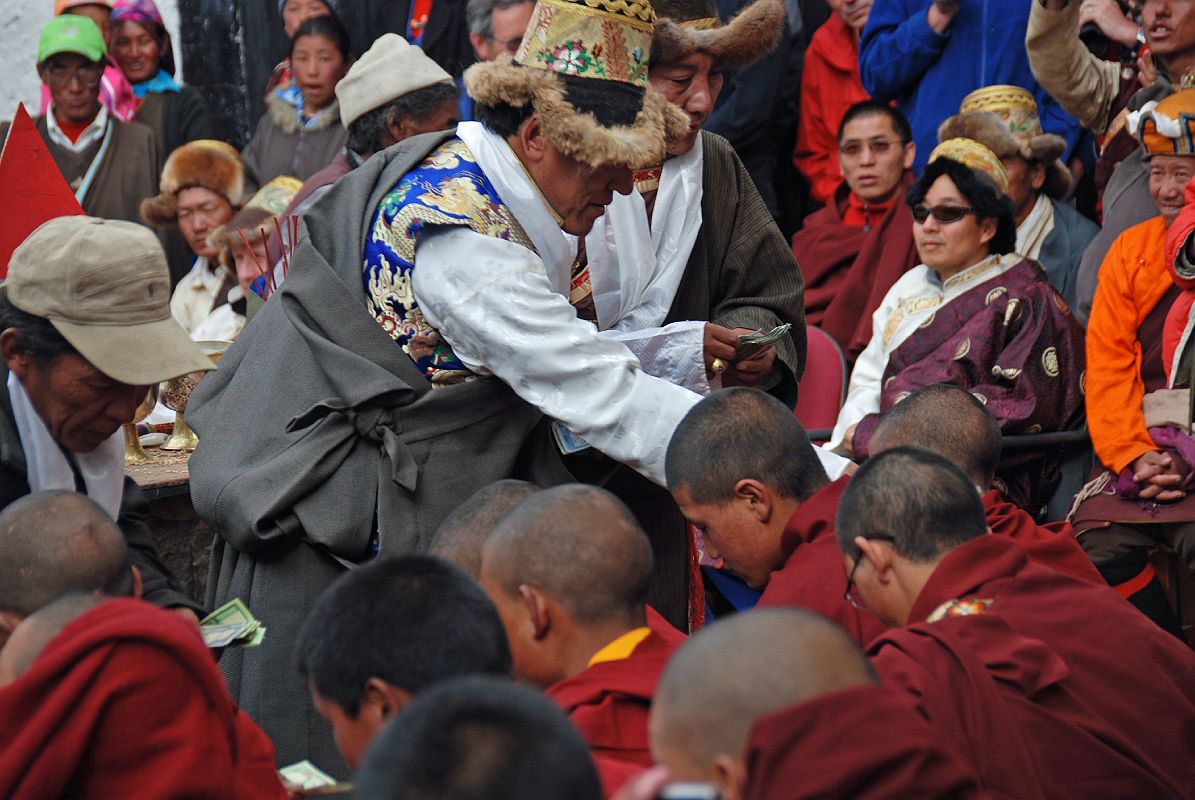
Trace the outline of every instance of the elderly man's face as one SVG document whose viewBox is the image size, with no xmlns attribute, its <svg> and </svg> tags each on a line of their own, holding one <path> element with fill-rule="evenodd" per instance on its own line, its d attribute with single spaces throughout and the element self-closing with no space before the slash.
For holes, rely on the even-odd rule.
<svg viewBox="0 0 1195 800">
<path fill-rule="evenodd" d="M 494 7 L 491 16 L 493 34 L 489 43 L 492 48 L 490 58 L 513 57 L 519 48 L 535 6 L 533 2 L 523 2 L 503 8 Z"/>
<path fill-rule="evenodd" d="M 145 399 L 149 386 L 129 386 L 114 380 L 98 370 L 80 355 L 72 353 L 58 355 L 45 364 L 35 363 L 19 344 L 20 333 L 10 328 L 0 336 L 0 344 L 7 366 L 21 381 L 32 403 L 52 437 L 70 452 L 89 453 L 115 433 L 124 423 L 132 420 L 137 406 Z"/>
<path fill-rule="evenodd" d="M 216 258 L 217 250 L 208 244 L 208 237 L 215 229 L 229 221 L 233 215 L 231 204 L 222 196 L 204 187 L 188 187 L 178 192 L 176 203 L 178 226 L 189 248 L 199 256 L 211 259 Z"/>
<path fill-rule="evenodd" d="M 612 200 L 615 192 L 628 195 L 633 188 L 633 171 L 628 167 L 617 165 L 594 167 L 562 153 L 542 133 L 536 117 L 532 116 L 520 129 L 518 136 L 526 167 L 548 203 L 562 220 L 559 227 L 566 232 L 579 237 L 587 234 Z"/>
<path fill-rule="evenodd" d="M 1008 178 L 1008 187 L 1007 194 L 1014 206 L 1014 221 L 1019 225 L 1026 219 L 1036 203 L 1045 182 L 1045 169 L 1043 165 L 1029 161 L 1018 155 L 1013 155 L 1001 159 Z"/>
<path fill-rule="evenodd" d="M 1184 205 L 1184 190 L 1195 172 L 1195 156 L 1154 155 L 1149 160 L 1149 191 L 1167 227 L 1174 222 Z"/>
<path fill-rule="evenodd" d="M 103 70 L 103 64 L 90 61 L 78 54 L 63 53 L 51 57 L 39 66 L 39 76 L 49 89 L 54 113 L 61 120 L 74 124 L 84 125 L 92 121 L 100 109 L 99 88 Z"/>
<path fill-rule="evenodd" d="M 690 119 L 690 129 L 680 141 L 670 144 L 670 155 L 681 155 L 691 150 L 701 129 L 711 115 L 723 85 L 723 69 L 708 54 L 697 52 L 673 64 L 653 66 L 649 74 L 649 82 L 671 102 L 687 114 Z"/>
</svg>

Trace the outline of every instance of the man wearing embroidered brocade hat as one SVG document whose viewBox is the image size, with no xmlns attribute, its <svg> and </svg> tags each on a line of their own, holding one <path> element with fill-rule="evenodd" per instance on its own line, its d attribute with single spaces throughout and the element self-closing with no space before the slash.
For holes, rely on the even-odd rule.
<svg viewBox="0 0 1195 800">
<path fill-rule="evenodd" d="M 1157 103 L 1148 103 L 1128 121 L 1148 157 L 1149 187 L 1158 215 L 1119 234 L 1102 263 L 1087 332 L 1088 369 L 1088 425 L 1097 462 L 1091 481 L 1081 493 L 1071 516 L 1079 541 L 1109 584 L 1166 630 L 1182 637 L 1182 631 L 1149 557 L 1160 544 L 1174 549 L 1189 568 L 1195 567 L 1195 469 L 1195 443 L 1187 430 L 1190 363 L 1173 349 L 1189 341 L 1190 295 L 1181 291 L 1171 267 L 1179 267 L 1181 278 L 1190 279 L 1191 271 L 1185 257 L 1175 261 L 1177 244 L 1171 244 L 1171 263 L 1166 263 L 1167 238 L 1180 233 L 1184 191 L 1195 172 L 1195 150 L 1191 147 L 1195 130 L 1195 89 L 1184 89 Z"/>
<path fill-rule="evenodd" d="M 1083 423 L 1083 332 L 1056 290 L 1050 286 L 1039 264 L 1015 254 L 1016 232 L 1005 169 L 996 154 L 972 139 L 949 139 L 934 149 L 924 175 L 909 190 L 906 200 L 913 208 L 915 242 L 922 261 L 894 284 L 873 316 L 873 338 L 854 366 L 847 400 L 840 414 L 829 446 L 860 458 L 867 458 L 869 438 L 891 406 L 922 387 L 943 383 L 957 385 L 972 392 L 996 418 L 1004 434 L 1026 434 L 1076 429 Z M 994 483 L 1010 501 L 1037 515 L 1059 481 L 1058 454 L 1031 450 L 1008 454 L 1002 460 Z"/>
<path fill-rule="evenodd" d="M 411 138 L 380 153 L 337 183 L 307 215 L 285 281 L 190 400 L 187 416 L 202 440 L 189 465 L 196 510 L 217 532 L 209 594 L 216 604 L 239 596 L 271 629 L 261 647 L 224 654 L 222 665 L 235 696 L 273 738 L 282 764 L 305 758 L 344 774 L 331 737 L 310 708 L 306 685 L 292 672 L 288 645 L 319 591 L 345 568 L 382 554 L 424 549 L 439 523 L 464 498 L 499 478 L 520 477 L 545 485 L 573 480 L 565 460 L 594 460 L 584 443 L 662 485 L 665 452 L 673 430 L 700 394 L 644 372 L 627 346 L 602 337 L 569 301 L 577 237 L 585 236 L 615 195 L 632 191 L 632 170 L 663 161 L 665 135 L 678 136 L 686 126 L 682 115 L 646 84 L 655 13 L 645 0 L 540 0 L 516 59 L 475 64 L 464 76 L 479 121 Z"/>
<path fill-rule="evenodd" d="M 992 150 L 1001 160 L 1009 179 L 1008 195 L 1014 206 L 1014 221 L 1017 226 L 1016 252 L 1041 264 L 1050 282 L 1071 306 L 1077 301 L 1077 277 L 1084 250 L 1100 229 L 1063 200 L 1070 194 L 1072 183 L 1071 171 L 1060 161 L 1067 144 L 1059 135 L 1043 133 L 1035 99 L 1029 91 L 1018 86 L 996 85 L 976 90 L 965 97 L 960 107 L 960 113 L 946 120 L 939 129 L 939 139 L 962 138 L 974 139 Z"/>
</svg>

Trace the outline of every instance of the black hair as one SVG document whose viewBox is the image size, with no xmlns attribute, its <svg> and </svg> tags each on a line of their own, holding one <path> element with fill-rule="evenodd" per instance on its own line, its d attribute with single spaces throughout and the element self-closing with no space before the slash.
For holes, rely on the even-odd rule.
<svg viewBox="0 0 1195 800">
<path fill-rule="evenodd" d="M 738 387 L 716 391 L 696 404 L 678 425 L 668 448 L 666 459 L 666 480 L 671 491 L 684 487 L 695 503 L 723 505 L 733 499 L 735 486 L 741 479 L 752 478 L 772 487 L 786 497 L 804 500 L 828 483 L 828 478 L 804 429 L 787 406 L 767 393 L 751 388 Z"/>
<path fill-rule="evenodd" d="M 989 242 L 989 253 L 1003 255 L 1014 251 L 1016 244 L 1016 224 L 1013 217 L 1014 209 L 1011 201 L 988 176 L 948 157 L 939 157 L 928 165 L 918 180 L 907 190 L 906 203 L 911 207 L 923 202 L 930 188 L 939 177 L 947 176 L 975 210 L 977 220 L 994 219 L 998 223 L 994 238 Z"/>
<path fill-rule="evenodd" d="M 840 549 L 847 554 L 857 553 L 854 538 L 891 537 L 894 550 L 904 558 L 921 563 L 932 562 L 950 549 L 987 533 L 987 520 L 979 494 L 970 478 L 957 466 L 942 456 L 921 448 L 899 447 L 869 458 L 848 483 L 840 502 L 836 518 L 836 533 Z"/>
<path fill-rule="evenodd" d="M 970 392 L 956 385 L 936 384 L 918 390 L 894 405 L 884 416 L 871 439 L 872 453 L 879 443 L 886 449 L 904 446 L 920 447 L 942 455 L 962 468 L 976 484 L 985 489 L 992 480 L 1001 457 L 1002 439 L 999 424 L 983 404 Z"/>
<path fill-rule="evenodd" d="M 903 144 L 909 144 L 913 139 L 911 126 L 907 118 L 900 110 L 889 104 L 875 99 L 869 99 L 854 104 L 848 108 L 839 126 L 837 133 L 837 140 L 840 144 L 844 136 L 846 125 L 857 119 L 870 116 L 886 116 L 890 121 L 894 131 Z"/>
<path fill-rule="evenodd" d="M 557 74 L 557 79 L 563 82 L 565 98 L 578 112 L 592 114 L 601 126 L 630 126 L 643 107 L 644 89 L 625 83 L 610 81 L 600 81 Z M 474 118 L 491 132 L 503 138 L 515 135 L 522 123 L 530 117 L 534 110 L 532 101 L 521 107 L 506 104 L 490 105 L 474 102 Z"/>
<path fill-rule="evenodd" d="M 424 87 L 400 96 L 390 103 L 366 112 L 348 127 L 348 148 L 363 157 L 383 150 L 390 120 L 408 120 L 417 124 L 429 119 L 447 105 L 456 106 L 459 98 L 457 87 L 451 83 L 440 83 Z"/>
<path fill-rule="evenodd" d="M 25 312 L 16 307 L 6 295 L 0 298 L 0 332 L 9 329 L 15 329 L 19 337 L 21 347 L 36 366 L 47 366 L 58 356 L 66 354 L 77 354 L 77 350 L 57 330 L 49 320 Z"/>
<path fill-rule="evenodd" d="M 367 680 L 377 677 L 414 695 L 445 678 L 478 673 L 508 675 L 511 669 L 511 656 L 503 625 L 493 604 L 479 586 L 460 569 L 440 559 L 423 555 L 384 556 L 337 579 L 318 599 L 299 632 L 295 648 L 296 667 L 320 695 L 336 703 L 350 716 L 356 718 Z"/>
<path fill-rule="evenodd" d="M 331 41 L 341 54 L 346 64 L 353 58 L 349 35 L 344 26 L 335 15 L 324 15 L 308 19 L 299 26 L 291 40 L 290 54 L 293 55 L 295 43 L 303 36 L 318 36 L 323 37 Z"/>
<path fill-rule="evenodd" d="M 532 689 L 494 678 L 472 677 L 447 681 L 416 698 L 374 741 L 357 776 L 355 797 L 365 800 L 527 800 L 600 800 L 603 789 L 586 743 L 558 706 Z"/>
</svg>

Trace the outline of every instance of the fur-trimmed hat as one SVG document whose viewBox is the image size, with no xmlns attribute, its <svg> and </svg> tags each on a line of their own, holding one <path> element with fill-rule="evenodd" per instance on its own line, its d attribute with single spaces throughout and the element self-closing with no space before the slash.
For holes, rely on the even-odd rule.
<svg viewBox="0 0 1195 800">
<path fill-rule="evenodd" d="M 1019 156 L 1030 162 L 1041 164 L 1046 172 L 1043 190 L 1050 198 L 1061 199 L 1069 195 L 1073 182 L 1071 172 L 1060 160 L 1066 149 L 1066 141 L 1057 135 L 1044 133 L 1041 127 L 1036 101 L 1031 93 L 1021 87 L 997 85 L 973 91 L 963 99 L 959 114 L 946 120 L 939 128 L 939 141 L 953 138 L 967 138 L 979 141 L 1001 158 Z"/>
<path fill-rule="evenodd" d="M 932 163 L 940 158 L 952 160 L 990 179 L 1001 193 L 1007 193 L 1008 187 L 1007 174 L 999 157 L 983 143 L 966 137 L 944 139 L 931 153 L 927 163 Z"/>
<path fill-rule="evenodd" d="M 495 60 L 472 65 L 463 76 L 469 95 L 480 105 L 523 108 L 531 103 L 545 135 L 562 154 L 596 167 L 613 163 L 638 168 L 660 163 L 665 156 L 665 139 L 677 138 L 689 125 L 687 117 L 647 85 L 647 68 L 656 16 L 648 0 L 538 0 L 522 43 L 512 61 Z"/>
<path fill-rule="evenodd" d="M 171 153 L 164 167 L 160 181 L 160 194 L 142 201 L 140 211 L 144 222 L 155 227 L 171 227 L 177 225 L 177 194 L 184 189 L 196 187 L 205 188 L 225 198 L 235 210 L 239 207 L 244 189 L 244 167 L 236 150 L 225 142 L 214 140 L 196 140 L 181 146 Z"/>
<path fill-rule="evenodd" d="M 783 0 L 756 0 L 746 7 L 726 25 L 722 25 L 714 0 L 657 0 L 654 4 L 659 19 L 652 42 L 651 65 L 674 63 L 696 52 L 704 52 L 725 68 L 739 69 L 769 54 L 778 45 L 786 14 Z"/>
</svg>

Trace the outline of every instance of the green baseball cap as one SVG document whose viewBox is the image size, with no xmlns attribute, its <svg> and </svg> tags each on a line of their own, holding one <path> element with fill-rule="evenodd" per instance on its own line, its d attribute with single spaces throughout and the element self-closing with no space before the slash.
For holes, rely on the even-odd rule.
<svg viewBox="0 0 1195 800">
<path fill-rule="evenodd" d="M 93 62 L 100 62 L 107 53 L 106 45 L 99 29 L 91 19 L 73 14 L 54 17 L 41 31 L 38 48 L 38 65 L 42 64 L 50 57 L 64 53 L 77 54 Z"/>
</svg>

